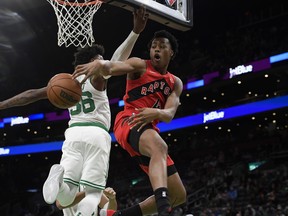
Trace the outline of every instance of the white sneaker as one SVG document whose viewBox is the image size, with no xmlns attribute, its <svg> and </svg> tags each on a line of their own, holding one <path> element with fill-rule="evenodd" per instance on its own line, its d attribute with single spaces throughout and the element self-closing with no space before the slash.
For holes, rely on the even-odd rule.
<svg viewBox="0 0 288 216">
<path fill-rule="evenodd" d="M 60 164 L 56 164 L 51 167 L 48 177 L 45 182 L 43 186 L 43 195 L 45 202 L 49 204 L 53 204 L 56 200 L 59 190 L 61 184 L 63 180 L 64 169 Z"/>
</svg>

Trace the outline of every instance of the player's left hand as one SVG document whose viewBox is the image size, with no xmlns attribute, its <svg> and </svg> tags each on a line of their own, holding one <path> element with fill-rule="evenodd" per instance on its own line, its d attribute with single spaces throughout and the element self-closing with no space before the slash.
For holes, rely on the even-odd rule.
<svg viewBox="0 0 288 216">
<path fill-rule="evenodd" d="M 131 127 L 130 129 L 132 129 L 135 127 L 140 127 L 136 130 L 139 132 L 143 127 L 152 122 L 156 119 L 158 118 L 158 109 L 152 108 L 141 108 L 135 110 L 139 113 L 133 115 L 130 117 L 129 118 L 128 124 L 132 126 Z"/>
<path fill-rule="evenodd" d="M 116 193 L 113 188 L 109 187 L 107 187 L 103 192 L 105 195 L 109 200 L 114 199 L 116 199 Z"/>
</svg>

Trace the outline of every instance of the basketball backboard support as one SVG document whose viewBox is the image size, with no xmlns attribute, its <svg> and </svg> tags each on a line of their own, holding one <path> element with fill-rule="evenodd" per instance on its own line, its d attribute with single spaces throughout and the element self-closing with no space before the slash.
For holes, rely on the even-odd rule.
<svg viewBox="0 0 288 216">
<path fill-rule="evenodd" d="M 191 29 L 193 25 L 193 0 L 104 0 L 105 3 L 125 9 L 130 11 L 134 11 L 135 6 L 139 6 L 144 5 L 149 14 L 150 19 L 162 24 L 170 27 L 177 30 L 186 31 Z"/>
</svg>

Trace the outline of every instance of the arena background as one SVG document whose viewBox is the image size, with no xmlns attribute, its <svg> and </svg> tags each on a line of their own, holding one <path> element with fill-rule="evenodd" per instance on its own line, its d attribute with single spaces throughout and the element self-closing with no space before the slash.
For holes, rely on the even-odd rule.
<svg viewBox="0 0 288 216">
<path fill-rule="evenodd" d="M 288 84 L 288 63 L 287 59 L 288 45 L 288 2 L 284 0 L 267 1 L 255 0 L 233 1 L 193 0 L 193 28 L 186 32 L 174 30 L 149 20 L 145 30 L 141 35 L 131 56 L 147 57 L 147 44 L 154 31 L 164 29 L 171 31 L 179 40 L 180 52 L 168 69 L 180 77 L 185 85 L 176 119 L 200 115 L 218 115 L 232 107 L 236 107 L 236 117 L 224 119 L 220 118 L 192 125 L 195 118 L 185 120 L 188 126 L 180 129 L 166 131 L 161 134 L 169 144 L 169 152 L 172 156 L 187 188 L 188 196 L 187 205 L 175 210 L 174 215 L 235 215 L 240 212 L 244 215 L 288 215 L 288 181 L 287 174 L 288 140 L 287 136 L 288 122 L 287 88 Z M 57 46 L 57 28 L 56 19 L 52 7 L 45 0 L 0 0 L 0 101 L 30 88 L 38 88 L 44 86 L 53 75 L 60 72 L 72 72 L 73 47 L 66 48 Z M 44 203 L 41 192 L 42 185 L 52 164 L 58 162 L 61 155 L 60 150 L 51 152 L 6 156 L 1 153 L 0 182 L 0 216 L 62 215 L 57 209 Z M 63 111 L 54 107 L 47 101 L 41 101 L 31 105 L 0 111 L 0 118 L 3 125 L 0 129 L 1 138 L 0 145 L 1 152 L 10 147 L 58 141 L 63 141 L 67 120 Z M 108 185 L 114 187 L 118 194 L 119 207 L 123 208 L 144 199 L 151 191 L 147 177 L 131 162 L 131 158 L 113 141 Z M 132 13 L 107 5 L 103 5 L 95 15 L 94 21 L 96 42 L 104 45 L 106 49 L 105 58 L 109 59 L 117 47 L 129 33 L 132 27 Z M 125 84 L 125 77 L 113 77 L 109 82 L 108 94 L 111 100 L 112 123 L 117 112 L 123 108 L 117 104 L 124 94 Z M 2 120 L 15 116 L 28 116 L 39 113 L 51 113 L 64 117 L 56 121 L 35 120 L 25 124 L 14 125 L 4 124 Z M 259 66 L 259 70 L 227 78 L 227 72 L 244 66 L 246 71 L 248 65 Z M 256 111 L 245 115 L 240 114 L 254 108 L 247 106 L 240 110 L 239 106 L 251 104 L 256 103 Z M 281 105 L 280 109 L 268 109 L 272 105 Z M 267 110 L 262 112 L 256 112 L 261 109 Z"/>
</svg>

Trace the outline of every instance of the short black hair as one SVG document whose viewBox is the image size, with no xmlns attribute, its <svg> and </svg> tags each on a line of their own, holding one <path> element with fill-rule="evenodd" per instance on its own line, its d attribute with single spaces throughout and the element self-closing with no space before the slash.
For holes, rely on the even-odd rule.
<svg viewBox="0 0 288 216">
<path fill-rule="evenodd" d="M 169 32 L 165 30 L 160 30 L 155 32 L 153 37 L 148 44 L 148 49 L 150 49 L 152 44 L 152 41 L 156 38 L 166 38 L 168 39 L 170 44 L 171 44 L 171 47 L 174 53 L 172 57 L 172 59 L 175 57 L 178 52 L 178 48 L 179 48 L 178 42 L 174 35 L 173 35 Z"/>
<path fill-rule="evenodd" d="M 83 48 L 78 48 L 74 55 L 74 60 L 73 65 L 76 66 L 81 64 L 85 64 L 88 63 L 94 58 L 98 55 L 99 55 L 103 56 L 105 51 L 104 47 L 102 45 L 96 44 L 91 45 L 93 46 L 87 46 Z"/>
</svg>

